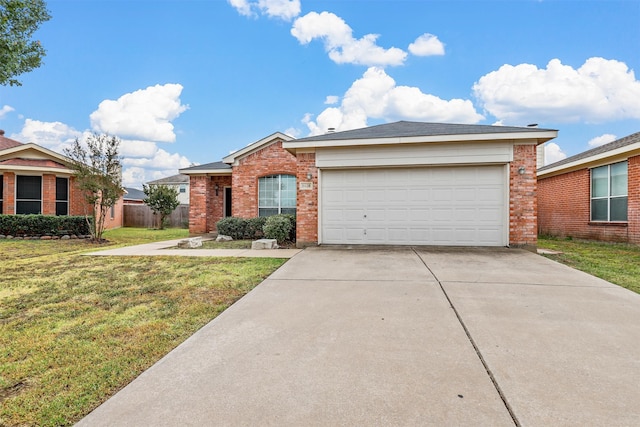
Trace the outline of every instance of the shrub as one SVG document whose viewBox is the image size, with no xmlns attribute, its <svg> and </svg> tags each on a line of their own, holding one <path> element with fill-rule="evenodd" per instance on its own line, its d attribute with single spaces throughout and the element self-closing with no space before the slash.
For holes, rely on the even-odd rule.
<svg viewBox="0 0 640 427">
<path fill-rule="evenodd" d="M 280 243 L 285 241 L 290 240 L 290 234 L 292 227 L 291 220 L 284 215 L 275 215 L 267 217 L 263 230 L 265 238 L 272 239 L 276 239 Z"/>
<path fill-rule="evenodd" d="M 290 229 L 288 240 L 294 242 L 296 239 L 296 216 L 292 214 L 283 214 L 281 215 L 285 217 L 290 221 L 291 225 L 291 231 Z"/>
<path fill-rule="evenodd" d="M 0 215 L 0 234 L 5 235 L 21 236 L 66 235 L 89 235 L 89 226 L 84 216 L 62 216 L 40 215 Z"/>
<path fill-rule="evenodd" d="M 267 217 L 257 217 L 251 218 L 246 220 L 245 238 L 253 240 L 258 239 L 264 237 L 263 228 L 266 222 Z"/>
<path fill-rule="evenodd" d="M 244 238 L 246 232 L 247 224 L 247 220 L 243 218 L 233 217 L 227 217 L 223 218 L 216 223 L 218 234 L 230 236 L 235 240 L 239 240 Z"/>
</svg>

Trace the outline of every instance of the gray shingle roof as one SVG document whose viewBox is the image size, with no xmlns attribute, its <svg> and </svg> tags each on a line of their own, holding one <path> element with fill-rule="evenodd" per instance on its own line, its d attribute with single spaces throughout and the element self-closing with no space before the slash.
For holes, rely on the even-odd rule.
<svg viewBox="0 0 640 427">
<path fill-rule="evenodd" d="M 160 185 L 165 184 L 185 183 L 189 183 L 189 177 L 186 175 L 180 174 L 176 174 L 178 175 L 175 175 L 159 179 L 153 181 L 149 181 L 148 184 Z"/>
<path fill-rule="evenodd" d="M 296 142 L 334 140 L 360 139 L 404 137 L 449 135 L 464 135 L 502 133 L 525 132 L 539 132 L 556 131 L 551 129 L 543 129 L 535 127 L 520 127 L 485 125 L 453 124 L 449 123 L 432 123 L 401 121 L 392 123 L 384 124 L 346 131 L 329 133 L 295 140 Z"/>
<path fill-rule="evenodd" d="M 224 170 L 231 170 L 232 168 L 231 166 L 223 162 L 219 161 L 218 162 L 214 162 L 195 166 L 190 167 L 181 169 L 183 171 L 193 171 L 195 172 L 201 170 L 213 170 L 217 169 Z"/>
<path fill-rule="evenodd" d="M 638 132 L 595 148 L 575 155 L 545 166 L 537 170 L 542 171 L 557 167 L 594 156 L 629 145 L 640 142 L 640 132 Z"/>
<path fill-rule="evenodd" d="M 147 197 L 146 196 L 142 190 L 137 189 L 133 188 L 126 187 L 123 189 L 125 189 L 127 193 L 123 196 L 124 200 L 143 200 Z"/>
</svg>

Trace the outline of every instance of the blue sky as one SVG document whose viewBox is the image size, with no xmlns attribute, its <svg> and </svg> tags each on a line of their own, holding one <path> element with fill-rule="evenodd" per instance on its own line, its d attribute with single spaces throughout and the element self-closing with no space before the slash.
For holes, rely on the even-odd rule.
<svg viewBox="0 0 640 427">
<path fill-rule="evenodd" d="M 0 126 L 8 136 L 23 142 L 33 142 L 60 152 L 72 141 L 94 131 L 121 137 L 125 185 L 140 188 L 143 182 L 175 174 L 179 168 L 215 161 L 278 130 L 299 137 L 325 132 L 328 127 L 344 130 L 399 120 L 516 125 L 538 123 L 540 127 L 558 129 L 560 134 L 547 149 L 547 158 L 556 160 L 640 130 L 640 1 L 516 0 L 509 1 L 347 0 L 318 1 L 296 0 L 137 0 L 51 0 L 47 2 L 52 17 L 36 34 L 48 53 L 41 68 L 21 76 L 23 87 L 0 87 Z"/>
</svg>

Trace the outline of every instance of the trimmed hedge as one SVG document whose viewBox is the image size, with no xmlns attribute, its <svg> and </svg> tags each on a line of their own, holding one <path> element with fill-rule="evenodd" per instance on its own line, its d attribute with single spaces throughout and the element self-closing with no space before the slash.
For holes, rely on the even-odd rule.
<svg viewBox="0 0 640 427">
<path fill-rule="evenodd" d="M 236 217 L 227 217 L 220 220 L 216 223 L 218 234 L 230 236 L 235 240 L 247 239 L 252 240 L 263 238 L 276 238 L 279 242 L 288 241 L 295 241 L 296 225 L 296 219 L 295 215 L 287 214 L 280 214 L 267 217 L 257 217 L 248 219 Z"/>
<path fill-rule="evenodd" d="M 23 236 L 42 236 L 49 235 L 53 236 L 72 235 L 82 236 L 90 233 L 85 216 L 61 216 L 39 215 L 0 215 L 0 235 Z"/>
</svg>

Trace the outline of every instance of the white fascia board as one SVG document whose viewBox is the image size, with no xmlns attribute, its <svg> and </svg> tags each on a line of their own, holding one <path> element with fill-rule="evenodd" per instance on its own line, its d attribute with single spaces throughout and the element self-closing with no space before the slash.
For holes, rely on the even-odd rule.
<svg viewBox="0 0 640 427">
<path fill-rule="evenodd" d="M 192 171 L 184 169 L 179 169 L 179 173 L 190 176 L 207 175 L 232 175 L 232 169 L 206 169 L 196 170 Z M 183 184 L 185 183 L 180 183 Z"/>
<path fill-rule="evenodd" d="M 3 171 L 12 172 L 34 172 L 40 174 L 49 173 L 58 175 L 61 174 L 69 175 L 73 175 L 76 173 L 70 169 L 65 169 L 48 167 L 34 166 L 12 165 L 0 165 L 0 175 Z"/>
<path fill-rule="evenodd" d="M 230 154 L 222 159 L 223 163 L 232 164 L 239 158 L 251 153 L 252 152 L 258 150 L 264 146 L 272 143 L 274 139 L 281 139 L 286 142 L 291 140 L 294 138 L 280 132 L 276 132 L 264 138 L 249 145 L 244 148 Z"/>
<path fill-rule="evenodd" d="M 617 162 L 640 154 L 640 142 L 629 145 L 584 158 L 552 168 L 537 172 L 538 178 L 557 175 L 581 169 L 595 167 Z"/>
<path fill-rule="evenodd" d="M 467 134 L 445 135 L 425 136 L 403 137 L 381 138 L 359 139 L 331 140 L 325 140 L 298 142 L 295 140 L 283 143 L 283 147 L 288 150 L 292 149 L 309 148 L 342 147 L 370 145 L 406 144 L 429 143 L 463 142 L 494 141 L 499 140 L 516 142 L 530 141 L 539 144 L 546 142 L 557 137 L 557 131 L 542 131 L 534 133 L 530 132 L 498 133 L 486 134 Z"/>
</svg>

